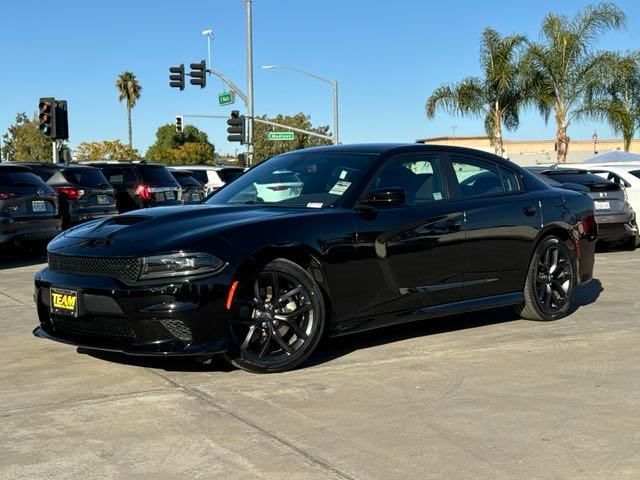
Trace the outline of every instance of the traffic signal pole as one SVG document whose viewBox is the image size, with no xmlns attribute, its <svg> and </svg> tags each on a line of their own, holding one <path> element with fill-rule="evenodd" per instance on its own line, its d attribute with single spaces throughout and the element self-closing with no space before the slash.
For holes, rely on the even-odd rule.
<svg viewBox="0 0 640 480">
<path fill-rule="evenodd" d="M 245 0 L 246 4 L 247 38 L 247 91 L 248 129 L 247 135 L 248 143 L 248 163 L 250 167 L 253 163 L 254 149 L 253 127 L 254 113 L 254 99 L 253 76 L 253 43 L 252 20 L 252 0 Z"/>
</svg>

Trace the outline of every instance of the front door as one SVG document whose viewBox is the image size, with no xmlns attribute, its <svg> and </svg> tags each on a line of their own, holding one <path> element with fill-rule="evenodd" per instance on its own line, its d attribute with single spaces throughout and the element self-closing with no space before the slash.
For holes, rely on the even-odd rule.
<svg viewBox="0 0 640 480">
<path fill-rule="evenodd" d="M 357 213 L 357 245 L 363 291 L 358 304 L 367 305 L 355 315 L 360 318 L 369 317 L 373 325 L 409 320 L 414 316 L 424 315 L 424 307 L 454 302 L 460 299 L 464 257 L 464 242 L 463 213 L 460 202 L 451 200 L 443 177 L 440 155 L 436 153 L 412 154 L 390 158 L 374 178 L 367 191 L 389 188 L 403 188 L 407 199 L 403 205 L 388 207 L 370 207 L 365 204 Z"/>
</svg>

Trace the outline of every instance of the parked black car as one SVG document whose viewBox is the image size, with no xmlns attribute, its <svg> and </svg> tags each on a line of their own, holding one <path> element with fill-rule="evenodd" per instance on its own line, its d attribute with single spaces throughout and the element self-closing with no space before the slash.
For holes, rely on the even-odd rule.
<svg viewBox="0 0 640 480">
<path fill-rule="evenodd" d="M 202 183 L 201 183 L 194 177 L 192 172 L 188 170 L 182 170 L 170 168 L 169 170 L 181 187 L 183 204 L 196 204 L 202 202 L 206 196 L 206 190 Z"/>
<path fill-rule="evenodd" d="M 619 184 L 612 182 L 594 174 L 578 169 L 557 168 L 553 169 L 544 169 L 538 172 L 561 184 L 576 184 L 584 186 L 587 190 L 587 194 L 593 199 L 596 221 L 598 225 L 598 242 L 603 245 L 620 242 L 628 249 L 633 250 L 637 247 L 640 237 L 635 213 L 628 203 L 624 188 Z"/>
<path fill-rule="evenodd" d="M 89 166 L 74 164 L 59 164 L 39 162 L 23 163 L 57 192 L 59 197 L 59 206 L 62 219 L 62 228 L 65 229 L 88 220 L 112 216 L 118 213 L 115 201 L 115 193 L 113 188 L 99 169 Z"/>
<path fill-rule="evenodd" d="M 18 244 L 50 240 L 60 232 L 61 225 L 56 192 L 26 167 L 14 165 L 0 164 L 0 245 L 4 247 Z"/>
<path fill-rule="evenodd" d="M 87 164 L 99 168 L 116 191 L 116 205 L 120 213 L 138 209 L 160 206 L 169 206 L 182 205 L 181 192 L 181 187 L 165 166 L 157 164 L 142 162 L 115 161 L 107 162 L 83 162 Z"/>
<path fill-rule="evenodd" d="M 369 145 L 321 147 L 282 154 L 261 163 L 199 205 L 139 211 L 71 229 L 55 239 L 48 247 L 48 266 L 36 274 L 35 281 L 39 325 L 34 335 L 93 349 L 113 350 L 138 355 L 210 355 L 222 352 L 236 366 L 254 372 L 278 372 L 296 367 L 311 355 L 325 333 L 339 335 L 455 313 L 512 305 L 524 319 L 558 320 L 571 311 L 574 286 L 592 279 L 596 227 L 591 199 L 584 194 L 550 187 L 512 162 L 472 149 L 418 145 Z M 295 196 L 268 203 L 256 187 L 277 175 L 294 174 L 303 184 Z M 482 182 L 464 182 L 475 175 L 487 175 Z"/>
</svg>

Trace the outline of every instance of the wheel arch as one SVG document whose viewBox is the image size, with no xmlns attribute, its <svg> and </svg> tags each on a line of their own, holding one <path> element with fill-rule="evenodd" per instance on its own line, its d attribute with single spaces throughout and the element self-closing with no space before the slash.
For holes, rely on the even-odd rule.
<svg viewBox="0 0 640 480">
<path fill-rule="evenodd" d="M 237 269 L 233 278 L 241 279 L 255 272 L 257 269 L 275 259 L 286 259 L 298 265 L 308 272 L 309 274 L 318 285 L 322 293 L 323 301 L 325 308 L 325 314 L 329 323 L 333 315 L 333 311 L 331 299 L 331 292 L 329 284 L 321 254 L 311 247 L 301 243 L 287 243 L 283 244 L 276 244 L 265 246 L 257 250 L 248 256 L 245 260 Z"/>
<path fill-rule="evenodd" d="M 575 268 L 576 256 L 576 246 L 571 237 L 571 233 L 572 228 L 570 225 L 562 223 L 551 223 L 547 225 L 539 232 L 534 241 L 528 257 L 527 270 L 533 258 L 533 256 L 540 243 L 546 238 L 550 236 L 555 236 L 563 240 L 572 255 L 572 259 Z M 522 283 L 522 288 L 524 288 L 524 283 L 526 280 L 526 274 Z"/>
</svg>

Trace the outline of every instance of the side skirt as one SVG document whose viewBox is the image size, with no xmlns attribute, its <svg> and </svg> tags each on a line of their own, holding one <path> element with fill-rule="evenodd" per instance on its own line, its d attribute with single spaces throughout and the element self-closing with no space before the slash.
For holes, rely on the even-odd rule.
<svg viewBox="0 0 640 480">
<path fill-rule="evenodd" d="M 394 312 L 382 316 L 354 318 L 331 326 L 330 336 L 335 337 L 374 329 L 399 324 L 481 310 L 493 309 L 511 305 L 518 305 L 525 301 L 522 291 L 493 296 L 466 300 L 421 308 L 417 310 Z"/>
</svg>

